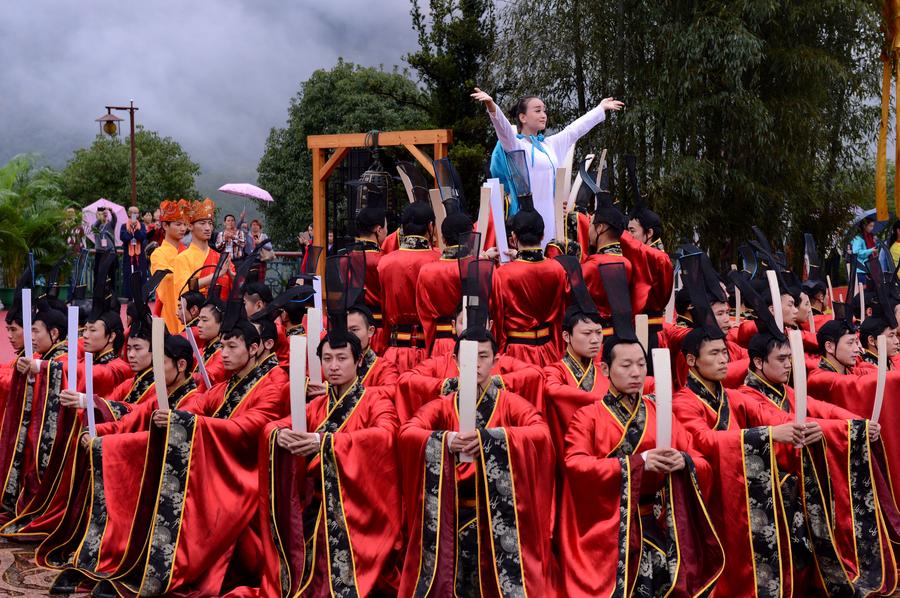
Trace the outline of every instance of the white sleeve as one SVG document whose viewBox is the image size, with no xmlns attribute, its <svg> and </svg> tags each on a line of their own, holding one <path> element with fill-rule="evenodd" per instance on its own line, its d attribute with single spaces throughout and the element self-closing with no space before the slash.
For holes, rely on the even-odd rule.
<svg viewBox="0 0 900 598">
<path fill-rule="evenodd" d="M 514 128 L 498 106 L 494 113 L 487 110 L 488 115 L 494 128 L 503 149 L 508 152 L 520 149 L 518 142 L 516 129 Z"/>
<path fill-rule="evenodd" d="M 605 119 L 605 110 L 598 105 L 568 125 L 560 132 L 545 138 L 545 142 L 553 148 L 557 155 L 561 158 L 565 156 L 571 146 L 598 124 L 602 123 Z"/>
</svg>

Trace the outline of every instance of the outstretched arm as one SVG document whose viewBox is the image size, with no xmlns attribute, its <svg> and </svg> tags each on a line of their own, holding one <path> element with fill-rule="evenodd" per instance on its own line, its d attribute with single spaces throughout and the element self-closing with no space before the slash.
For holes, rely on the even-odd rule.
<svg viewBox="0 0 900 598">
<path fill-rule="evenodd" d="M 508 152 L 518 149 L 517 131 L 511 124 L 493 100 L 491 96 L 476 87 L 474 92 L 470 95 L 473 99 L 484 104 L 487 110 L 490 119 L 503 149 Z"/>
<path fill-rule="evenodd" d="M 618 111 L 625 107 L 623 102 L 610 98 L 605 98 L 594 108 L 571 123 L 558 133 L 546 138 L 545 142 L 553 147 L 558 156 L 564 156 L 570 147 L 595 126 L 605 120 L 607 110 Z"/>
</svg>

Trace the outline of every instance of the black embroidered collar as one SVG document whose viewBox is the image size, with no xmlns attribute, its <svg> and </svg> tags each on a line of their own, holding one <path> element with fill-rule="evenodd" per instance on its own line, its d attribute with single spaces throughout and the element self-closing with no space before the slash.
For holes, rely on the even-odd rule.
<svg viewBox="0 0 900 598">
<path fill-rule="evenodd" d="M 835 365 L 829 360 L 825 357 L 822 357 L 819 362 L 818 367 L 823 370 L 834 373 L 839 373 Z"/>
<path fill-rule="evenodd" d="M 469 255 L 469 247 L 464 245 L 446 246 L 442 252 L 441 259 L 448 260 L 452 260 Z"/>
<path fill-rule="evenodd" d="M 381 249 L 377 242 L 368 239 L 356 238 L 354 245 L 354 250 L 361 251 L 367 251 L 380 252 Z"/>
<path fill-rule="evenodd" d="M 171 409 L 176 409 L 182 400 L 197 388 L 196 383 L 192 376 L 188 376 L 185 380 L 170 393 L 168 398 Z"/>
<path fill-rule="evenodd" d="M 618 241 L 616 242 L 610 243 L 601 247 L 597 248 L 596 254 L 605 255 L 616 255 L 620 256 L 623 255 L 621 245 Z"/>
<path fill-rule="evenodd" d="M 124 400 L 125 403 L 132 404 L 136 404 L 154 382 L 152 368 L 147 368 L 136 376 L 128 393 Z"/>
<path fill-rule="evenodd" d="M 94 359 L 94 364 L 107 364 L 117 357 L 111 348 Z"/>
<path fill-rule="evenodd" d="M 517 258 L 519 260 L 529 262 L 540 262 L 544 260 L 544 254 L 542 249 L 538 248 L 526 248 L 519 250 Z"/>
<path fill-rule="evenodd" d="M 304 326 L 301 324 L 297 324 L 288 329 L 285 333 L 287 337 L 302 335 L 306 334 Z"/>
<path fill-rule="evenodd" d="M 431 243 L 424 237 L 416 235 L 407 235 L 402 238 L 400 242 L 400 250 L 426 250 L 431 249 Z"/>
<path fill-rule="evenodd" d="M 718 412 L 721 405 L 725 399 L 723 386 L 720 381 L 715 383 L 715 390 L 711 389 L 692 372 L 688 373 L 687 387 L 699 397 L 715 411 Z"/>
<path fill-rule="evenodd" d="M 357 370 L 357 374 L 360 381 L 364 381 L 367 376 L 376 362 L 378 358 L 377 354 L 369 347 L 364 354 L 360 365 Z"/>
<path fill-rule="evenodd" d="M 594 363 L 591 361 L 585 369 L 580 359 L 574 357 L 568 349 L 562 359 L 563 362 L 577 382 L 579 388 L 585 391 L 589 391 L 593 388 L 596 375 Z"/>
<path fill-rule="evenodd" d="M 749 387 L 761 393 L 777 407 L 789 412 L 790 407 L 786 400 L 786 389 L 784 385 L 780 384 L 774 384 L 768 381 L 762 379 L 756 372 L 749 371 L 745 379 L 745 384 Z"/>
<path fill-rule="evenodd" d="M 203 354 L 204 364 L 221 348 L 221 338 L 222 337 L 218 336 L 210 342 L 204 347 Z"/>
<path fill-rule="evenodd" d="M 54 345 L 46 352 L 42 355 L 41 360 L 52 360 L 62 356 L 67 353 L 67 345 L 66 341 L 60 341 Z"/>
</svg>

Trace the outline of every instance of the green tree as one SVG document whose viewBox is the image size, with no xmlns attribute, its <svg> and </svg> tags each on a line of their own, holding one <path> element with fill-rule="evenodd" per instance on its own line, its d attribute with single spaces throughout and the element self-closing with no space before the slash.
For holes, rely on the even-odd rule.
<svg viewBox="0 0 900 598">
<path fill-rule="evenodd" d="M 290 101 L 287 127 L 270 129 L 265 152 L 258 165 L 258 183 L 270 192 L 275 201 L 261 206 L 267 221 L 267 232 L 279 248 L 297 247 L 296 235 L 305 230 L 312 218 L 311 152 L 307 148 L 308 135 L 360 132 L 374 130 L 397 130 L 429 128 L 430 124 L 421 93 L 404 71 L 394 70 L 390 72 L 374 68 L 365 68 L 340 60 L 331 70 L 316 70 Z"/>
<path fill-rule="evenodd" d="M 90 147 L 77 150 L 62 172 L 62 185 L 65 195 L 74 203 L 83 206 L 103 197 L 125 206 L 131 203 L 130 139 L 98 135 Z M 136 147 L 136 186 L 138 206 L 147 209 L 155 208 L 163 199 L 196 198 L 195 178 L 200 172 L 199 164 L 193 162 L 178 142 L 169 137 L 161 137 L 158 132 L 145 130 L 139 125 L 135 133 Z"/>
<path fill-rule="evenodd" d="M 41 265 L 50 266 L 62 257 L 67 250 L 65 232 L 67 225 L 67 220 L 59 173 L 47 168 L 36 168 L 34 156 L 19 155 L 0 168 L 0 262 L 3 286 L 12 287 L 25 267 L 28 252 L 34 252 L 36 262 Z"/>
<path fill-rule="evenodd" d="M 553 121 L 563 124 L 609 95 L 624 100 L 628 107 L 581 142 L 580 154 L 606 147 L 615 155 L 633 152 L 639 157 L 643 188 L 649 191 L 650 203 L 662 216 L 668 245 L 697 232 L 703 244 L 722 253 L 716 256 L 723 265 L 734 259 L 736 246 L 749 235 L 749 224 L 758 223 L 778 245 L 798 247 L 802 232 L 812 232 L 824 246 L 848 222 L 851 206 L 859 202 L 868 167 L 865 162 L 878 121 L 878 108 L 869 101 L 878 86 L 880 41 L 878 4 L 864 0 L 799 0 L 767 2 L 619 0 L 613 3 L 562 0 L 550 3 L 508 3 L 498 22 L 502 25 L 491 66 L 491 90 L 502 99 L 534 91 L 545 97 Z"/>
<path fill-rule="evenodd" d="M 470 209 L 477 212 L 478 192 L 489 151 L 493 146 L 495 140 L 483 108 L 471 100 L 470 94 L 492 53 L 496 37 L 495 15 L 492 0 L 428 0 L 427 17 L 418 0 L 413 0 L 411 11 L 413 27 L 418 34 L 419 50 L 406 56 L 406 60 L 417 72 L 426 91 L 429 110 L 436 127 L 453 129 L 454 142 L 449 151 L 449 157 L 460 174 Z"/>
</svg>

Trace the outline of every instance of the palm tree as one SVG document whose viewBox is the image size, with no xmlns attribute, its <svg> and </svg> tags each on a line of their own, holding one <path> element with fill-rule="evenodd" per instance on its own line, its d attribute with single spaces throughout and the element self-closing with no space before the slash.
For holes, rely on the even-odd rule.
<svg viewBox="0 0 900 598">
<path fill-rule="evenodd" d="M 34 252 L 36 263 L 48 266 L 61 258 L 66 252 L 67 217 L 58 174 L 48 167 L 36 167 L 34 156 L 20 155 L 13 158 L 0 168 L 0 274 L 2 286 L 11 287 L 24 268 L 28 251 Z"/>
</svg>

